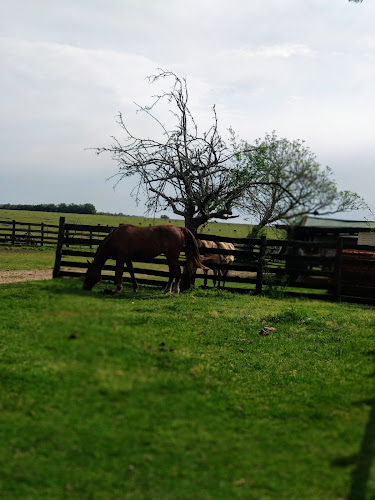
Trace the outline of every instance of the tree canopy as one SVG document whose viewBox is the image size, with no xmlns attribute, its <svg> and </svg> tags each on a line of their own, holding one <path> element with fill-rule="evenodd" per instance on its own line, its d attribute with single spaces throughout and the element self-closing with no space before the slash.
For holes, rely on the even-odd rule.
<svg viewBox="0 0 375 500">
<path fill-rule="evenodd" d="M 30 204 L 8 204 L 10 203 L 0 205 L 0 209 L 15 210 L 40 211 L 51 212 L 73 213 L 80 214 L 96 214 L 96 209 L 94 205 L 90 203 L 80 204 L 72 203 L 68 204 L 64 203 L 57 204 L 48 203 L 32 205 Z"/>
<path fill-rule="evenodd" d="M 252 181 L 248 177 L 245 182 L 240 182 L 235 175 L 235 154 L 222 138 L 218 130 L 218 121 L 215 107 L 212 108 L 212 124 L 206 131 L 200 132 L 188 105 L 188 91 L 186 79 L 177 77 L 173 72 L 160 70 L 156 75 L 149 77 L 150 84 L 167 78 L 172 82 L 171 89 L 153 97 L 155 101 L 149 106 L 138 106 L 138 110 L 152 118 L 159 127 L 162 139 L 143 138 L 137 137 L 130 131 L 120 113 L 118 117 L 118 123 L 125 133 L 125 138 L 122 142 L 113 137 L 113 142 L 109 147 L 95 148 L 98 154 L 108 152 L 118 164 L 118 182 L 130 176 L 136 176 L 137 180 L 133 195 L 139 202 L 141 193 L 145 193 L 147 213 L 152 213 L 170 208 L 175 214 L 184 217 L 186 227 L 195 232 L 203 224 L 212 218 L 227 219 L 234 217 L 232 212 L 233 204 Z M 157 107 L 163 100 L 167 101 L 175 121 L 174 126 L 169 128 L 153 114 Z"/>
<path fill-rule="evenodd" d="M 274 132 L 266 135 L 264 139 L 257 139 L 251 152 L 237 155 L 238 167 L 238 175 L 242 177 L 249 176 L 260 181 L 256 187 L 250 186 L 245 192 L 244 196 L 237 200 L 236 205 L 242 212 L 257 222 L 252 233 L 256 233 L 265 226 L 280 221 L 289 221 L 308 214 L 319 215 L 325 215 L 354 210 L 365 207 L 364 201 L 355 193 L 348 191 L 339 191 L 334 179 L 332 170 L 328 167 L 322 168 L 315 156 L 301 140 L 290 141 L 284 138 L 279 139 Z M 239 144 L 234 143 L 234 150 L 247 150 L 247 144 L 244 140 Z"/>
<path fill-rule="evenodd" d="M 330 214 L 360 208 L 363 202 L 357 194 L 346 191 L 338 191 L 329 167 L 322 169 L 316 159 L 303 142 L 277 138 L 275 133 L 252 143 L 237 139 L 232 129 L 229 145 L 224 141 L 218 130 L 218 119 L 214 105 L 212 109 L 212 124 L 201 133 L 188 106 L 189 97 L 186 79 L 180 78 L 172 72 L 160 70 L 156 75 L 149 77 L 150 84 L 166 78 L 171 84 L 170 89 L 155 96 L 151 106 L 138 106 L 138 110 L 156 123 L 159 131 L 157 138 L 140 138 L 131 132 L 121 113 L 118 116 L 118 123 L 126 136 L 121 140 L 113 137 L 113 143 L 107 147 L 94 148 L 98 154 L 109 153 L 118 164 L 117 183 L 134 175 L 136 182 L 132 193 L 138 203 L 143 193 L 147 214 L 170 209 L 185 220 L 185 225 L 194 233 L 204 224 L 213 218 L 226 220 L 238 216 L 232 213 L 235 208 L 256 219 L 258 229 L 273 222 L 292 219 L 305 214 Z M 156 114 L 162 101 L 166 101 L 174 121 L 172 125 L 166 126 Z"/>
</svg>

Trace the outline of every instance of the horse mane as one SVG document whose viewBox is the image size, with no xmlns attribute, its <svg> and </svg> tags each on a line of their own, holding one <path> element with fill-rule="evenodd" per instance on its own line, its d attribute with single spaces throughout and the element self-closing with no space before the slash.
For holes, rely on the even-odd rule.
<svg viewBox="0 0 375 500">
<path fill-rule="evenodd" d="M 95 255 L 97 255 L 103 248 L 111 237 L 112 234 L 114 230 L 113 228 L 100 243 L 96 251 Z"/>
</svg>

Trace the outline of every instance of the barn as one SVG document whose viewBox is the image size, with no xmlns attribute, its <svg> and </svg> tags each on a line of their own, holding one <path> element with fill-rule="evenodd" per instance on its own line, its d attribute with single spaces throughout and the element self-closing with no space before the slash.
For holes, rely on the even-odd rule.
<svg viewBox="0 0 375 500">
<path fill-rule="evenodd" d="M 314 255 L 318 257 L 336 257 L 339 244 L 341 239 L 342 256 L 340 260 L 340 281 L 341 292 L 347 296 L 374 298 L 375 270 L 375 221 L 357 221 L 305 216 L 301 225 L 284 226 L 287 232 L 287 240 L 305 242 L 303 249 L 305 255 Z M 328 269 L 334 270 L 333 264 Z M 331 246 L 331 250 L 326 248 Z"/>
<path fill-rule="evenodd" d="M 375 222 L 371 221 L 361 221 L 345 220 L 329 218 L 305 216 L 302 221 L 301 225 L 297 225 L 283 226 L 287 231 L 289 240 L 329 242 L 336 242 L 339 237 L 342 237 L 344 241 L 344 247 L 347 246 L 353 247 L 353 244 L 357 246 L 371 246 L 375 247 Z"/>
</svg>

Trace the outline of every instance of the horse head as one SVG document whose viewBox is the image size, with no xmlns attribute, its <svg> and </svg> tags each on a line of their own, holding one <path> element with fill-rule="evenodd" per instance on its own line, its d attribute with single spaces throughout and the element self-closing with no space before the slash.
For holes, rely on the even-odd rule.
<svg viewBox="0 0 375 500">
<path fill-rule="evenodd" d="M 99 282 L 101 279 L 101 270 L 95 267 L 94 266 L 92 262 L 87 261 L 88 266 L 83 285 L 83 289 L 87 290 L 91 290 L 95 284 Z"/>
</svg>

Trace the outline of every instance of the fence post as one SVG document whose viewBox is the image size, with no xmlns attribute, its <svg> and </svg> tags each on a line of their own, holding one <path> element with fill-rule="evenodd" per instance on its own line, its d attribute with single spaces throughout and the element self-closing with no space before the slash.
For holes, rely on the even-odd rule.
<svg viewBox="0 0 375 500">
<path fill-rule="evenodd" d="M 44 224 L 42 221 L 41 226 L 41 246 L 44 246 Z"/>
<path fill-rule="evenodd" d="M 15 245 L 16 226 L 16 221 L 14 220 L 12 220 L 12 229 L 11 244 L 14 245 Z"/>
<path fill-rule="evenodd" d="M 343 250 L 343 238 L 339 236 L 337 243 L 335 263 L 335 295 L 336 301 L 341 302 L 342 285 L 341 281 L 342 277 L 342 272 Z"/>
<path fill-rule="evenodd" d="M 60 273 L 60 269 L 62 253 L 62 249 L 64 240 L 65 224 L 65 217 L 60 217 L 59 224 L 59 230 L 57 244 L 56 248 L 55 261 L 53 273 L 53 278 L 58 278 Z"/>
<path fill-rule="evenodd" d="M 262 235 L 260 241 L 260 247 L 258 259 L 258 266 L 256 280 L 256 292 L 255 290 L 256 295 L 258 295 L 262 293 L 263 278 L 264 264 L 264 258 L 266 250 L 267 243 L 267 239 L 266 235 Z"/>
</svg>

